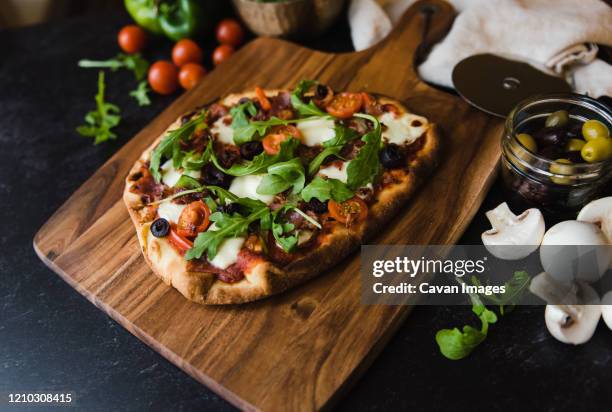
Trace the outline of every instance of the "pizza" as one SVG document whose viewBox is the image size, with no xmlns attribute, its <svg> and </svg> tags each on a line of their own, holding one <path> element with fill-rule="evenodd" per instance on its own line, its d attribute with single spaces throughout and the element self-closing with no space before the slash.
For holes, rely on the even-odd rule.
<svg viewBox="0 0 612 412">
<path fill-rule="evenodd" d="M 139 157 L 127 176 L 123 198 L 135 227 L 144 258 L 155 274 L 190 300 L 202 304 L 233 304 L 257 300 L 286 290 L 312 278 L 339 262 L 377 232 L 399 211 L 407 207 L 407 201 L 436 165 L 439 146 L 439 136 L 435 125 L 426 118 L 413 113 L 397 100 L 364 92 L 336 92 L 326 85 L 310 80 L 303 80 L 292 90 L 264 90 L 258 87 L 248 92 L 232 94 L 180 117 Z"/>
</svg>

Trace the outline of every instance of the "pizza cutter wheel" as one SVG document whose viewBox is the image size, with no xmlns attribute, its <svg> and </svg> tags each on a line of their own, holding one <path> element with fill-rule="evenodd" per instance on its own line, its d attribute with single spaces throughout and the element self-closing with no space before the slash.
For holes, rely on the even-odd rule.
<svg viewBox="0 0 612 412">
<path fill-rule="evenodd" d="M 481 54 L 468 57 L 457 64 L 452 73 L 452 80 L 455 88 L 461 97 L 469 103 L 479 109 L 493 115 L 505 118 L 519 102 L 531 96 L 540 94 L 549 93 L 571 92 L 570 86 L 561 78 L 550 76 L 538 70 L 526 63 L 514 61 L 490 54 Z"/>
</svg>

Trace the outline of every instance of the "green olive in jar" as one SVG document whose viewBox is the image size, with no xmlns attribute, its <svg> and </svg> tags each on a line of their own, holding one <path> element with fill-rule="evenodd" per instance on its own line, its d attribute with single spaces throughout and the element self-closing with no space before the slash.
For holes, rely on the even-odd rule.
<svg viewBox="0 0 612 412">
<path fill-rule="evenodd" d="M 568 159 L 563 158 L 559 159 L 556 159 L 554 163 L 550 165 L 549 171 L 554 174 L 569 175 L 572 173 L 572 162 Z M 571 184 L 571 178 L 563 176 L 551 176 L 550 178 L 552 182 L 561 185 L 567 185 Z"/>
<path fill-rule="evenodd" d="M 582 132 L 584 139 L 588 141 L 595 139 L 599 137 L 609 138 L 610 134 L 608 129 L 605 124 L 597 120 L 587 120 L 582 127 Z"/>
<path fill-rule="evenodd" d="M 546 127 L 562 127 L 566 125 L 569 121 L 569 116 L 567 111 L 563 110 L 559 110 L 550 114 L 546 119 L 545 124 Z"/>
<path fill-rule="evenodd" d="M 530 135 L 526 133 L 522 133 L 517 135 L 517 139 L 520 143 L 523 146 L 531 152 L 533 153 L 537 153 L 537 145 L 534 138 Z"/>
<path fill-rule="evenodd" d="M 580 139 L 575 139 L 573 138 L 568 141 L 566 145 L 565 150 L 569 152 L 574 151 L 580 151 L 585 144 L 586 143 L 584 140 Z"/>
<path fill-rule="evenodd" d="M 593 163 L 609 159 L 612 157 L 612 139 L 608 137 L 599 137 L 586 142 L 586 143 L 581 150 L 581 155 L 584 160 L 590 163 Z"/>
</svg>

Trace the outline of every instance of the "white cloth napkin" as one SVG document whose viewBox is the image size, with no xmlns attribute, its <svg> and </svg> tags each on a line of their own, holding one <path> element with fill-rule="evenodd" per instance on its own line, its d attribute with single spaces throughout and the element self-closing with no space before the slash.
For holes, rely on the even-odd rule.
<svg viewBox="0 0 612 412">
<path fill-rule="evenodd" d="M 448 35 L 433 48 L 426 61 L 418 68 L 419 74 L 425 81 L 452 88 L 451 74 L 455 65 L 464 58 L 481 53 L 489 53 L 515 60 L 524 61 L 545 72 L 565 77 L 577 92 L 596 97 L 603 95 L 612 96 L 612 66 L 597 58 L 597 44 L 612 46 L 612 8 L 600 0 L 447 0 L 459 13 Z M 349 19 L 353 44 L 357 51 L 371 46 L 386 36 L 405 11 L 416 0 L 352 0 L 349 9 Z"/>
</svg>

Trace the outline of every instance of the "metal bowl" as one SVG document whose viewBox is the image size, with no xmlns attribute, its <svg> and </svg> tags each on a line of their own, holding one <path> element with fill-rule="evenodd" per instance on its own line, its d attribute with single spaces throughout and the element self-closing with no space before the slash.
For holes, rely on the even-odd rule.
<svg viewBox="0 0 612 412">
<path fill-rule="evenodd" d="M 238 13 L 250 30 L 259 35 L 265 36 L 289 38 L 295 38 L 312 36 L 323 33 L 336 19 L 343 8 L 344 0 L 288 0 L 277 2 L 259 2 L 255 0 L 232 0 Z"/>
</svg>

